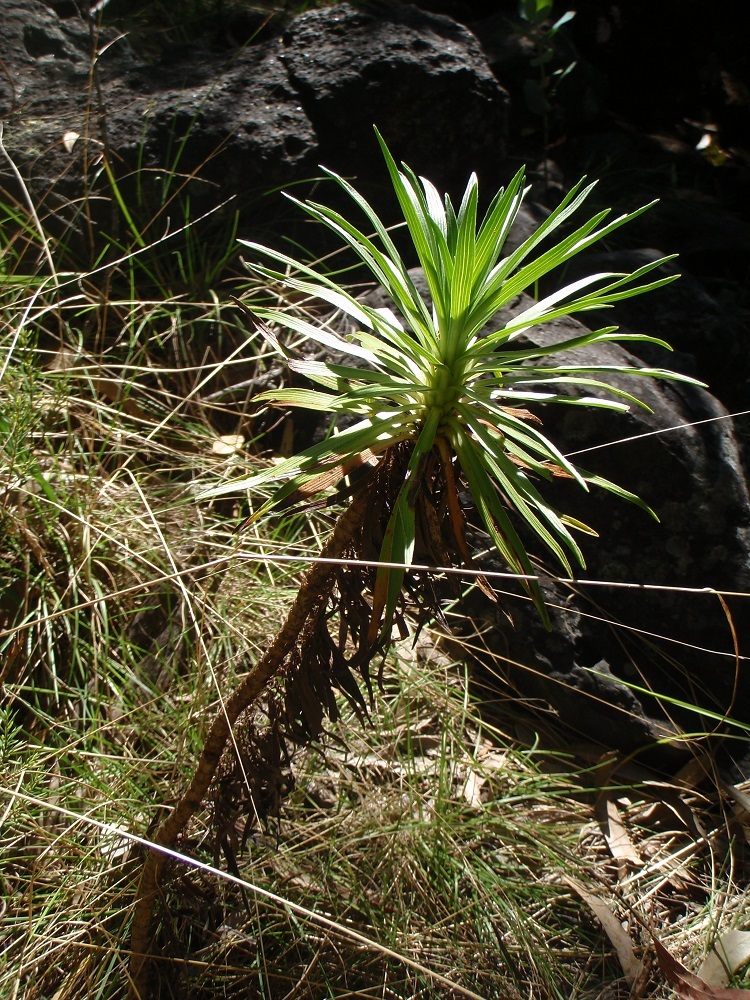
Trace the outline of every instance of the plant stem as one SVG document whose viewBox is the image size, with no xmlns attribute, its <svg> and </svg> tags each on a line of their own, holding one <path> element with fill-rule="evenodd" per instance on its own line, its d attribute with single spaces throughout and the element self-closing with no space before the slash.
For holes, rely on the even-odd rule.
<svg viewBox="0 0 750 1000">
<path fill-rule="evenodd" d="M 171 848 L 201 804 L 213 779 L 233 725 L 241 713 L 251 706 L 273 678 L 278 675 L 308 619 L 329 598 L 338 566 L 320 561 L 305 576 L 290 611 L 275 640 L 214 718 L 190 784 L 170 814 L 157 829 L 152 838 L 155 847 Z M 159 880 L 168 857 L 157 849 L 151 849 L 144 863 L 136 896 L 130 944 L 130 1000 L 146 1000 L 149 990 L 151 963 L 150 948 L 152 933 L 154 903 L 160 888 Z M 321 552 L 321 559 L 336 559 L 341 557 L 361 527 L 367 507 L 367 492 L 363 490 L 337 520 L 333 533 Z"/>
</svg>

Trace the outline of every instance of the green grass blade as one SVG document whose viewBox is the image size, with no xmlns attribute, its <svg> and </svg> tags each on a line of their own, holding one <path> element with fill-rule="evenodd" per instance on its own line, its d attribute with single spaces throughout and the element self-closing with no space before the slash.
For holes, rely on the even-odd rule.
<svg viewBox="0 0 750 1000">
<path fill-rule="evenodd" d="M 356 454 L 368 448 L 374 452 L 382 451 L 384 447 L 406 436 L 401 425 L 392 418 L 361 421 L 357 424 L 325 439 L 296 455 L 249 477 L 221 484 L 199 494 L 196 499 L 205 500 L 244 492 L 275 481 L 285 480 L 298 481 L 300 477 L 317 475 L 323 466 Z"/>
</svg>

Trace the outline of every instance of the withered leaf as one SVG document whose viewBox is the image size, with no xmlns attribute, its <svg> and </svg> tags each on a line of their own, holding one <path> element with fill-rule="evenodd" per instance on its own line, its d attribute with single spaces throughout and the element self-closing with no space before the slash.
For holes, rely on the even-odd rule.
<svg viewBox="0 0 750 1000">
<path fill-rule="evenodd" d="M 707 984 L 716 985 L 724 985 L 728 976 L 732 974 L 750 961 L 750 932 L 734 929 L 721 934 L 715 942 L 711 951 L 706 957 L 699 970 L 698 974 Z"/>
<path fill-rule="evenodd" d="M 696 974 L 689 972 L 654 936 L 653 940 L 661 971 L 669 983 L 674 989 L 679 1000 L 747 1000 L 748 994 L 747 990 L 710 985 Z"/>
<path fill-rule="evenodd" d="M 640 972 L 642 963 L 637 959 L 630 936 L 608 904 L 599 896 L 571 877 L 565 875 L 564 880 L 580 897 L 590 908 L 601 924 L 615 950 L 627 982 L 632 986 Z"/>
</svg>

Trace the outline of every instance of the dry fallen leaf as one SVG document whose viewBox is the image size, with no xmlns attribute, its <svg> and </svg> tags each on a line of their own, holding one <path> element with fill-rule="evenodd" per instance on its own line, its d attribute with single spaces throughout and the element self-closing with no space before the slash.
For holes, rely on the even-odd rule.
<svg viewBox="0 0 750 1000">
<path fill-rule="evenodd" d="M 482 788 L 486 782 L 486 778 L 473 769 L 469 769 L 468 773 L 462 789 L 462 794 L 469 807 L 479 810 L 482 808 Z"/>
<path fill-rule="evenodd" d="M 76 142 L 80 137 L 80 134 L 71 130 L 65 132 L 62 138 L 63 145 L 68 153 L 72 152 L 74 146 Z"/>
<path fill-rule="evenodd" d="M 669 983 L 674 989 L 678 1000 L 748 1000 L 748 992 L 742 989 L 716 986 L 706 983 L 701 977 L 689 972 L 654 936 L 653 940 L 661 971 Z"/>
<path fill-rule="evenodd" d="M 600 828 L 612 855 L 616 860 L 628 862 L 642 867 L 643 861 L 635 847 L 622 821 L 616 804 L 610 797 L 600 796 L 595 807 L 596 815 Z"/>
<path fill-rule="evenodd" d="M 576 880 L 568 876 L 564 876 L 565 881 L 581 898 L 591 909 L 601 924 L 615 950 L 626 980 L 629 986 L 633 986 L 639 975 L 642 964 L 636 957 L 630 936 L 609 906 L 601 897 L 591 892 L 584 886 Z"/>
<path fill-rule="evenodd" d="M 231 455 L 238 451 L 244 443 L 245 439 L 243 435 L 223 435 L 212 442 L 212 449 L 214 453 L 221 455 Z"/>
<path fill-rule="evenodd" d="M 113 404 L 121 406 L 123 412 L 132 417 L 139 419 L 146 420 L 146 415 L 133 398 L 124 395 L 125 391 L 123 383 L 117 380 L 103 377 L 93 379 L 93 385 L 97 391 Z"/>
<path fill-rule="evenodd" d="M 699 977 L 704 980 L 707 984 L 725 986 L 728 978 L 744 965 L 750 962 L 750 931 L 730 930 L 719 936 L 712 949 L 703 962 L 698 972 Z"/>
<path fill-rule="evenodd" d="M 78 352 L 66 346 L 61 346 L 48 363 L 48 369 L 52 371 L 66 371 L 75 367 L 79 357 Z"/>
</svg>

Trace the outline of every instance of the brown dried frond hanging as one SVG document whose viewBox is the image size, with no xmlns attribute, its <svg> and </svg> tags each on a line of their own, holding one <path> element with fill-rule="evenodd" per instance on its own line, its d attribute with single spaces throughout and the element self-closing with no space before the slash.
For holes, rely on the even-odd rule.
<svg viewBox="0 0 750 1000">
<path fill-rule="evenodd" d="M 213 789 L 214 814 L 222 840 L 236 842 L 236 823 L 241 817 L 247 829 L 278 813 L 280 790 L 290 788 L 289 745 L 307 746 L 321 737 L 326 719 L 339 720 L 336 692 L 343 693 L 361 720 L 366 716 L 372 697 L 371 662 L 389 645 L 386 639 L 368 642 L 373 611 L 371 599 L 375 578 L 375 567 L 360 565 L 364 561 L 374 562 L 409 463 L 411 444 L 402 443 L 386 451 L 375 467 L 369 467 L 346 492 L 363 498 L 363 515 L 332 574 L 331 585 L 312 602 L 262 712 L 252 707 L 242 714 L 234 727 L 236 747 L 227 747 Z M 465 565 L 471 561 L 464 536 L 464 515 L 459 503 L 456 472 L 437 446 L 427 461 L 414 493 L 417 533 L 415 563 L 439 566 Z M 434 573 L 417 571 L 407 573 L 394 621 L 402 637 L 407 634 L 406 615 L 416 622 L 418 631 L 430 620 L 443 621 L 440 598 L 435 587 Z"/>
<path fill-rule="evenodd" d="M 282 800 L 290 791 L 293 785 L 291 763 L 279 718 L 283 711 L 278 689 L 269 692 L 262 705 L 251 706 L 239 719 L 234 729 L 234 746 L 221 759 L 211 790 L 213 821 L 217 836 L 216 854 L 220 848 L 233 864 L 238 851 L 244 847 L 253 828 L 258 824 L 264 824 L 271 817 L 278 817 Z M 242 817 L 245 826 L 238 830 L 237 822 Z"/>
<path fill-rule="evenodd" d="M 405 460 L 393 449 L 363 474 L 352 490 L 364 500 L 362 515 L 350 540 L 338 556 L 343 561 L 333 569 L 330 584 L 307 607 L 306 614 L 262 711 L 255 705 L 243 712 L 234 726 L 234 744 L 226 748 L 210 792 L 219 839 L 226 845 L 237 843 L 237 821 L 244 820 L 243 840 L 254 823 L 264 821 L 278 812 L 278 792 L 290 788 L 289 744 L 308 745 L 321 737 L 326 718 L 335 721 L 340 717 L 335 692 L 342 692 L 361 719 L 367 715 L 367 704 L 361 685 L 372 699 L 372 686 L 369 670 L 370 661 L 387 643 L 367 644 L 366 639 L 372 611 L 368 597 L 374 577 L 374 568 L 357 564 L 376 557 L 399 483 L 398 468 Z"/>
</svg>

